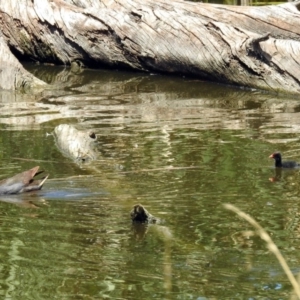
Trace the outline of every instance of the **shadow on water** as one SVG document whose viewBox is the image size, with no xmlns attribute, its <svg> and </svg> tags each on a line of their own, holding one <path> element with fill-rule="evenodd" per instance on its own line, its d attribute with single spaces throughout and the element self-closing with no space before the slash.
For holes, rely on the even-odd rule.
<svg viewBox="0 0 300 300">
<path fill-rule="evenodd" d="M 1 177 L 7 177 L 38 164 L 49 173 L 50 177 L 43 189 L 34 195 L 20 195 L 0 201 L 1 244 L 0 267 L 2 272 L 0 294 L 7 298 L 38 299 L 68 299 L 194 299 L 289 298 L 291 287 L 276 261 L 257 237 L 244 233 L 253 230 L 243 221 L 223 209 L 222 203 L 232 203 L 253 216 L 267 229 L 296 274 L 299 263 L 299 171 L 277 173 L 267 156 L 279 149 L 286 157 L 300 160 L 299 135 L 299 104 L 297 99 L 280 97 L 258 91 L 237 89 L 189 79 L 130 73 L 89 70 L 76 73 L 64 68 L 27 66 L 36 76 L 53 85 L 41 92 L 25 94 L 0 92 L 0 137 Z M 61 151 L 52 132 L 61 124 L 75 125 L 79 132 L 92 132 L 97 136 L 96 155 L 85 161 L 70 158 L 70 152 Z M 138 231 L 132 227 L 129 212 L 135 203 L 142 203 L 155 216 L 164 220 L 163 224 L 147 226 Z"/>
</svg>

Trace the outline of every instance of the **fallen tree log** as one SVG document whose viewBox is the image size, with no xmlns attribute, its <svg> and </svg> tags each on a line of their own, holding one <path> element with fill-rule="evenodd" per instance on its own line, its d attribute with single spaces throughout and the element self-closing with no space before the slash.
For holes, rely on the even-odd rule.
<svg viewBox="0 0 300 300">
<path fill-rule="evenodd" d="M 35 77 L 24 69 L 22 65 L 15 57 L 10 51 L 7 44 L 3 38 L 0 33 L 0 89 L 15 90 L 13 89 L 25 90 L 31 87 L 45 87 L 46 85 L 44 82 Z"/>
<path fill-rule="evenodd" d="M 179 1 L 153 0 L 130 0 L 126 1 L 108 0 L 64 0 L 51 0 L 27 1 L 9 0 L 0 2 L 0 29 L 8 46 L 19 59 L 29 59 L 34 61 L 70 65 L 75 63 L 90 67 L 107 66 L 117 68 L 121 67 L 148 72 L 159 72 L 192 76 L 213 81 L 247 87 L 294 93 L 300 94 L 300 70 L 298 60 L 300 49 L 300 38 L 299 15 L 300 1 L 274 6 L 257 7 L 217 5 Z"/>
<path fill-rule="evenodd" d="M 74 126 L 67 124 L 61 124 L 56 127 L 55 128 L 53 133 L 55 138 L 58 149 L 68 157 L 78 164 L 88 163 L 96 159 L 98 155 L 97 150 L 97 138 L 94 132 L 90 131 L 83 131 L 77 130 Z"/>
</svg>

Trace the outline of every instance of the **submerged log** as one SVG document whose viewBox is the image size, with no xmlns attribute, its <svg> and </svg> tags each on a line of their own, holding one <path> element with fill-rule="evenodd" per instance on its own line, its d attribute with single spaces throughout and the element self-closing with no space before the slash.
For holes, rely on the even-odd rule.
<svg viewBox="0 0 300 300">
<path fill-rule="evenodd" d="M 0 2 L 0 29 L 7 44 L 18 57 L 40 62 L 60 64 L 98 67 L 104 65 L 117 68 L 123 67 L 141 71 L 186 75 L 222 83 L 255 88 L 294 93 L 300 93 L 298 56 L 300 52 L 299 1 L 275 6 L 256 7 L 217 5 L 176 0 L 169 3 L 165 0 L 130 0 L 126 1 L 108 0 L 82 0 L 78 1 L 64 0 L 23 1 L 9 0 Z"/>
<path fill-rule="evenodd" d="M 97 138 L 94 132 L 90 131 L 81 131 L 77 129 L 73 126 L 68 124 L 61 124 L 54 128 L 54 135 L 58 149 L 66 156 L 74 161 L 79 164 L 88 163 L 96 159 L 98 155 L 97 146 Z"/>
</svg>

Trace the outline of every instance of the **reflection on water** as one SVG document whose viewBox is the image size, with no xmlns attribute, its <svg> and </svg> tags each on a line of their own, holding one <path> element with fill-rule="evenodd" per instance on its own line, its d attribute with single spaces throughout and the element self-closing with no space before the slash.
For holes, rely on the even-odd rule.
<svg viewBox="0 0 300 300">
<path fill-rule="evenodd" d="M 265 93 L 235 89 L 194 80 L 141 74 L 103 71 L 85 71 L 77 75 L 64 68 L 37 68 L 28 66 L 35 75 L 53 85 L 42 92 L 25 94 L 3 92 L 0 96 L 1 166 L 2 177 L 7 177 L 38 164 L 50 174 L 43 190 L 36 193 L 0 199 L 1 244 L 0 257 L 1 280 L 0 293 L 4 299 L 223 299 L 288 299 L 292 289 L 278 263 L 259 238 L 252 234 L 252 228 L 233 214 L 223 209 L 222 203 L 232 203 L 255 217 L 270 234 L 288 261 L 295 275 L 299 272 L 299 206 L 300 184 L 299 171 L 279 172 L 273 166 L 274 162 L 267 157 L 278 149 L 287 157 L 300 161 L 299 132 L 299 104 L 296 98 L 283 98 Z M 61 124 L 69 124 L 84 132 L 93 131 L 97 137 L 96 159 L 80 164 L 64 154 L 56 145 L 53 130 Z M 136 202 L 145 205 L 151 214 L 163 220 L 161 224 L 136 229 L 131 225 L 129 212 Z"/>
</svg>

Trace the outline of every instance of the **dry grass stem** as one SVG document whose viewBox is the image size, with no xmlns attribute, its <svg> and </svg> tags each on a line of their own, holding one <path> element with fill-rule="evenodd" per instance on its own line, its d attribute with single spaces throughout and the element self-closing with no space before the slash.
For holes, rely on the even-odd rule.
<svg viewBox="0 0 300 300">
<path fill-rule="evenodd" d="M 287 276 L 292 285 L 294 289 L 295 294 L 297 295 L 298 299 L 300 299 L 300 287 L 297 281 L 291 271 L 284 258 L 280 252 L 278 248 L 272 240 L 268 233 L 250 216 L 239 209 L 233 205 L 229 204 L 224 204 L 225 208 L 234 212 L 242 218 L 250 223 L 256 230 L 259 235 L 267 244 L 268 249 L 276 256 L 279 262 Z"/>
</svg>

